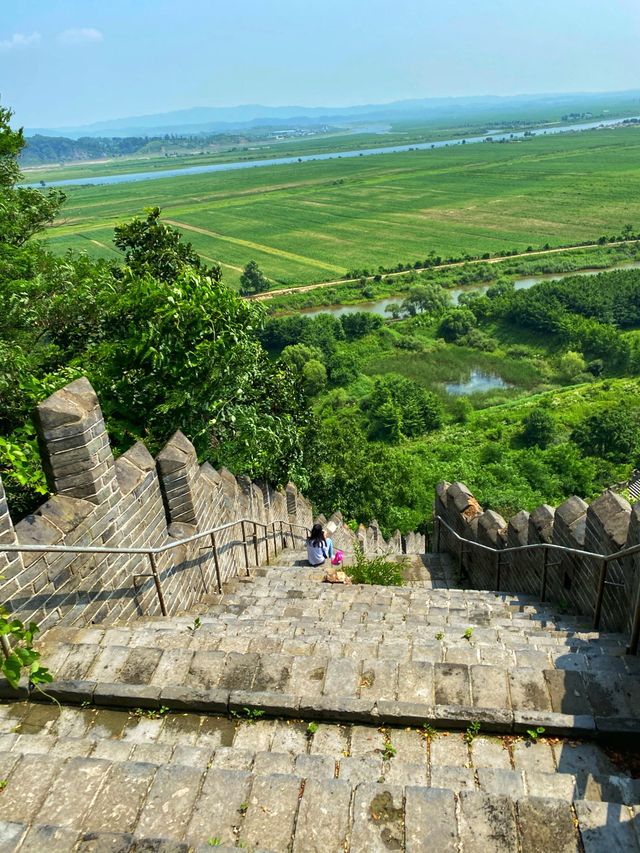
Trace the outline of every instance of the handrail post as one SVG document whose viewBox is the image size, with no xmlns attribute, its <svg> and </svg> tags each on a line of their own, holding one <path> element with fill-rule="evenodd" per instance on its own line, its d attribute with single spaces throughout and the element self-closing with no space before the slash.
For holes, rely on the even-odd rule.
<svg viewBox="0 0 640 853">
<path fill-rule="evenodd" d="M 605 557 L 602 561 L 598 582 L 597 596 L 594 610 L 593 625 L 593 629 L 595 630 L 599 629 L 601 617 L 606 580 L 608 568 L 608 559 Z"/>
<path fill-rule="evenodd" d="M 634 615 L 631 632 L 630 641 L 627 652 L 629 654 L 637 655 L 640 642 L 640 582 L 639 584 L 636 598 Z"/>
<path fill-rule="evenodd" d="M 253 533 L 253 541 L 255 557 L 255 561 L 256 568 L 259 564 L 259 558 L 257 524 L 254 520 L 253 525 L 254 528 Z"/>
<path fill-rule="evenodd" d="M 248 549 L 246 535 L 245 523 L 244 518 L 241 522 L 242 540 L 244 552 L 245 566 L 246 572 L 249 576 L 249 562 Z"/>
<path fill-rule="evenodd" d="M 160 608 L 162 616 L 168 616 L 163 593 L 160 578 L 158 573 L 155 555 L 153 552 L 148 552 L 152 574 L 156 588 Z"/>
<path fill-rule="evenodd" d="M 440 553 L 441 528 L 440 517 L 436 515 L 434 522 L 434 549 L 435 553 Z"/>
<path fill-rule="evenodd" d="M 264 537 L 265 543 L 266 559 L 268 565 L 270 562 L 269 538 L 268 531 L 268 526 L 264 524 Z"/>
<path fill-rule="evenodd" d="M 548 569 L 548 563 L 549 549 L 545 546 L 543 553 L 543 560 L 542 575 L 540 596 L 541 602 L 545 602 L 546 596 L 547 585 Z"/>
<path fill-rule="evenodd" d="M 272 533 L 273 537 L 273 541 L 274 557 L 277 557 L 277 544 L 276 523 L 274 519 L 271 523 Z"/>
<path fill-rule="evenodd" d="M 282 550 L 286 549 L 286 540 L 283 528 L 284 523 L 282 519 L 281 519 L 279 523 L 280 525 L 280 533 Z"/>
<path fill-rule="evenodd" d="M 221 575 L 215 535 L 215 531 L 211 531 L 211 543 L 213 552 L 216 576 L 218 591 L 220 595 L 222 592 L 222 588 Z"/>
<path fill-rule="evenodd" d="M 291 539 L 291 547 L 295 549 L 295 541 L 293 529 L 293 526 L 290 522 L 289 524 Z"/>
<path fill-rule="evenodd" d="M 498 549 L 495 552 L 496 584 L 496 591 L 499 592 L 501 584 L 501 553 Z"/>
</svg>

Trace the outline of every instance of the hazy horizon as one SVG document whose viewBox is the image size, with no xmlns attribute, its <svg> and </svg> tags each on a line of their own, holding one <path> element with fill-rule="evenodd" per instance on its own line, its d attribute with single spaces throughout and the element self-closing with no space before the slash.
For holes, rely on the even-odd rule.
<svg viewBox="0 0 640 853">
<path fill-rule="evenodd" d="M 640 7 L 635 0 L 593 0 L 585 7 L 583 0 L 535 0 L 525 8 L 508 0 L 489 0 L 479 8 L 472 0 L 461 0 L 451 9 L 429 0 L 399 0 L 392 6 L 379 0 L 351 0 L 346 9 L 342 0 L 312 0 L 303 7 L 292 0 L 279 0 L 278 5 L 249 0 L 240 8 L 215 8 L 206 0 L 185 0 L 178 11 L 170 0 L 139 0 L 133 9 L 127 0 L 112 0 L 108 8 L 97 0 L 34 0 L 26 7 L 5 9 L 0 30 L 1 103 L 14 109 L 16 123 L 32 127 L 65 127 L 195 108 L 248 105 L 341 107 L 426 98 L 515 96 L 621 92 L 639 89 L 638 73 L 632 61 L 640 31 Z"/>
</svg>

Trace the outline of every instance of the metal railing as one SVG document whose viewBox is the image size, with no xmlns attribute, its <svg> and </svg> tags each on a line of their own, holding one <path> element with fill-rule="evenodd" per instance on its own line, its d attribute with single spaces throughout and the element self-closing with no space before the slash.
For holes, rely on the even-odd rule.
<svg viewBox="0 0 640 853">
<path fill-rule="evenodd" d="M 260 565 L 260 546 L 264 544 L 267 564 L 271 559 L 270 538 L 273 545 L 273 556 L 278 555 L 277 538 L 280 537 L 281 549 L 287 548 L 286 539 L 290 536 L 292 545 L 298 540 L 303 540 L 307 537 L 294 532 L 294 528 L 307 531 L 304 525 L 281 520 L 268 523 L 261 522 L 248 518 L 242 518 L 157 547 L 139 548 L 124 548 L 97 546 L 38 545 L 0 544 L 0 553 L 56 553 L 122 555 L 136 555 L 145 556 L 149 559 L 150 573 L 133 573 L 134 584 L 138 578 L 152 578 L 154 583 L 160 610 L 163 617 L 168 615 L 158 564 L 158 557 L 176 548 L 207 538 L 210 543 L 199 550 L 209 549 L 213 556 L 218 593 L 222 593 L 222 577 L 220 561 L 220 547 L 243 547 L 246 575 L 250 575 L 251 562 L 248 549 L 253 548 L 256 566 Z M 227 542 L 221 546 L 216 536 L 238 525 L 241 526 L 242 538 L 231 543 Z M 209 593 L 201 565 L 200 570 L 205 593 Z M 260 527 L 264 532 L 262 538 L 257 535 Z M 252 527 L 247 535 L 247 525 Z"/>
<path fill-rule="evenodd" d="M 543 554 L 540 598 L 543 603 L 546 599 L 549 569 L 562 565 L 561 563 L 549 563 L 549 556 L 553 551 L 598 561 L 600 565 L 593 611 L 593 629 L 598 630 L 600 626 L 605 590 L 607 586 L 620 586 L 620 584 L 608 580 L 609 563 L 632 556 L 640 552 L 640 544 L 624 548 L 614 553 L 606 555 L 552 543 L 533 543 L 525 545 L 496 548 L 459 535 L 439 514 L 434 518 L 434 545 L 436 553 L 441 551 L 441 527 L 462 544 L 458 554 L 459 569 L 461 568 L 465 545 L 493 554 L 495 563 L 495 589 L 500 592 L 501 580 L 501 555 L 542 550 Z M 627 650 L 628 654 L 637 654 L 640 643 L 640 583 L 634 607 L 629 645 Z"/>
</svg>

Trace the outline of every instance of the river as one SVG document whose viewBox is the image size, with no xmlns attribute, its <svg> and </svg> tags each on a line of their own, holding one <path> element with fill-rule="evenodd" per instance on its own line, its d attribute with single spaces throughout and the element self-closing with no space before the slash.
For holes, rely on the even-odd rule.
<svg viewBox="0 0 640 853">
<path fill-rule="evenodd" d="M 370 302 L 364 302 L 353 305 L 338 305 L 309 309 L 301 309 L 301 313 L 310 318 L 326 312 L 337 317 L 347 314 L 362 312 L 372 313 L 389 318 L 387 306 L 398 305 L 406 298 L 407 293 Z M 602 269 L 588 269 L 562 273 L 543 274 L 515 279 L 514 284 L 516 290 L 528 289 L 538 283 L 545 281 L 556 281 L 572 276 L 591 276 L 616 270 L 640 268 L 640 262 L 629 262 Z M 488 290 L 490 284 L 480 284 L 448 289 L 445 291 L 450 297 L 452 305 L 457 305 L 462 294 L 475 292 L 482 294 Z"/>
<path fill-rule="evenodd" d="M 511 133 L 496 133 L 470 137 L 430 142 L 380 147 L 359 150 L 343 151 L 257 160 L 248 160 L 225 163 L 113 175 L 106 175 L 46 182 L 47 187 L 110 185 L 217 172 L 223 172 L 241 169 L 294 164 L 298 162 L 305 162 L 358 157 L 421 150 L 436 149 L 454 145 L 482 143 L 489 138 L 496 142 L 512 139 L 520 139 L 526 136 L 551 135 L 574 131 L 583 131 L 620 124 L 624 119 L 614 119 Z M 38 187 L 42 185 L 38 182 L 22 185 L 29 187 Z M 640 119 L 640 115 L 632 118 Z"/>
</svg>

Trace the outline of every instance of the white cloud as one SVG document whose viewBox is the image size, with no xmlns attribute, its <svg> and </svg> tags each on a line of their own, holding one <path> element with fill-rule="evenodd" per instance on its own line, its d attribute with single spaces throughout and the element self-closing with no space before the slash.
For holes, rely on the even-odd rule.
<svg viewBox="0 0 640 853">
<path fill-rule="evenodd" d="M 85 43 L 102 41 L 103 36 L 101 32 L 94 28 L 72 28 L 64 31 L 58 34 L 57 38 L 59 42 L 65 45 L 75 45 Z"/>
<path fill-rule="evenodd" d="M 15 33 L 8 39 L 0 40 L 0 52 L 7 52 L 16 49 L 25 48 L 40 42 L 42 36 L 37 32 L 30 33 L 32 34 Z"/>
</svg>

